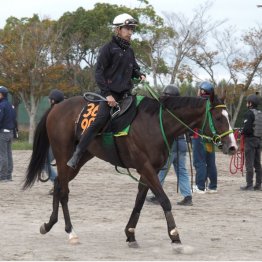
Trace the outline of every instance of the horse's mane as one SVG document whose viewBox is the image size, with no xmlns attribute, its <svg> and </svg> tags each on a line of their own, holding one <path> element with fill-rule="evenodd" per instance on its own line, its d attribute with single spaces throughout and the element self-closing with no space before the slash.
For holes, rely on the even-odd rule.
<svg viewBox="0 0 262 262">
<path fill-rule="evenodd" d="M 159 111 L 160 104 L 161 104 L 165 107 L 163 108 L 173 109 L 186 108 L 184 107 L 191 108 L 197 108 L 202 107 L 205 103 L 206 99 L 204 98 L 199 97 L 179 96 L 161 96 L 159 100 L 160 100 L 159 103 L 156 99 L 148 98 L 150 97 L 145 97 L 142 101 L 139 107 L 139 109 L 153 115 L 154 114 L 158 113 Z M 223 103 L 216 95 L 214 97 L 213 106 L 220 104 L 224 104 Z"/>
<path fill-rule="evenodd" d="M 194 108 L 202 107 L 206 100 L 199 97 L 188 97 L 174 96 L 176 97 L 168 96 L 161 96 L 159 103 L 157 100 L 147 97 L 144 98 L 141 103 L 139 109 L 144 111 L 153 115 L 154 114 L 158 113 L 159 111 L 160 104 L 161 104 L 165 107 L 163 108 L 174 109 L 183 108 L 187 107 Z"/>
</svg>

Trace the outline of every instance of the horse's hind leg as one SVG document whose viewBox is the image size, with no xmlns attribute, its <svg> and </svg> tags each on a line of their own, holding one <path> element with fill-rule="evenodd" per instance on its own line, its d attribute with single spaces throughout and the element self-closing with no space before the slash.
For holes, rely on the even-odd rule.
<svg viewBox="0 0 262 262">
<path fill-rule="evenodd" d="M 138 186 L 138 191 L 134 207 L 132 213 L 128 222 L 126 226 L 125 231 L 127 238 L 126 242 L 127 241 L 129 245 L 129 247 L 138 247 L 138 245 L 135 238 L 135 229 L 139 219 L 140 213 L 141 210 L 144 204 L 146 196 L 148 191 L 148 187 L 146 186 L 142 180 L 140 180 L 140 182 Z"/>
<path fill-rule="evenodd" d="M 60 196 L 59 198 L 60 190 L 59 184 L 57 179 L 56 177 L 54 184 L 53 204 L 53 210 L 48 223 L 44 223 L 40 228 L 40 232 L 41 234 L 45 234 L 50 231 L 53 226 L 58 220 L 58 218 L 59 202 Z"/>
<path fill-rule="evenodd" d="M 69 198 L 69 194 L 68 183 L 67 184 L 67 190 L 64 190 L 60 195 L 60 200 L 63 212 L 65 223 L 65 230 L 69 235 L 69 243 L 72 244 L 76 244 L 79 242 L 78 237 L 73 229 L 69 212 L 68 203 Z"/>
</svg>

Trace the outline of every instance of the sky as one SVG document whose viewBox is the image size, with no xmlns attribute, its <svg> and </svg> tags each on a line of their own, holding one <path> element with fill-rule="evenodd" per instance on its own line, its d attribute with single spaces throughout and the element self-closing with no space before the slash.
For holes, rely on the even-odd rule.
<svg viewBox="0 0 262 262">
<path fill-rule="evenodd" d="M 37 14 L 42 18 L 48 18 L 56 20 L 60 18 L 67 11 L 71 12 L 75 11 L 78 7 L 82 7 L 87 10 L 93 8 L 95 3 L 104 2 L 111 4 L 124 5 L 131 8 L 142 6 L 141 2 L 136 0 L 110 0 L 106 1 L 88 0 L 7 0 L 2 6 L 0 10 L 0 28 L 3 28 L 8 17 L 13 16 L 19 19 L 23 17 L 31 17 L 35 14 Z M 212 20 L 220 20 L 227 19 L 226 25 L 234 25 L 239 30 L 247 30 L 259 23 L 262 24 L 262 8 L 257 7 L 258 4 L 262 4 L 262 0 L 210 0 L 213 4 L 208 14 L 212 17 Z M 186 17 L 190 18 L 193 10 L 206 2 L 206 0 L 149 0 L 149 2 L 154 8 L 158 14 L 162 16 L 164 12 L 168 12 L 183 13 Z"/>
</svg>

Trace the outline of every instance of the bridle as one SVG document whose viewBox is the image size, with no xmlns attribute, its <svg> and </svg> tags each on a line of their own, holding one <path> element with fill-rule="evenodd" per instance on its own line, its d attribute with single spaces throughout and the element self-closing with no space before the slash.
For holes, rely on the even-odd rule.
<svg viewBox="0 0 262 262">
<path fill-rule="evenodd" d="M 204 121 L 202 127 L 202 131 L 204 130 L 208 120 L 209 127 L 212 133 L 212 137 L 201 135 L 201 137 L 210 141 L 211 141 L 220 148 L 222 145 L 222 141 L 221 143 L 222 138 L 232 133 L 233 133 L 233 131 L 232 129 L 222 133 L 223 134 L 217 134 L 216 127 L 215 129 L 214 123 L 211 112 L 212 109 L 219 108 L 225 108 L 226 110 L 226 105 L 222 104 L 217 105 L 213 107 L 211 107 L 211 104 L 209 99 L 208 98 L 206 105 L 206 111 Z"/>
</svg>

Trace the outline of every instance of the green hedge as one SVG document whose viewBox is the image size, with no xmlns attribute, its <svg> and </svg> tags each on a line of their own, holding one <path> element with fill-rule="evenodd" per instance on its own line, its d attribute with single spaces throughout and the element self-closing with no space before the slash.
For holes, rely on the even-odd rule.
<svg viewBox="0 0 262 262">
<path fill-rule="evenodd" d="M 19 131 L 19 135 L 18 139 L 14 139 L 12 145 L 12 149 L 15 150 L 32 150 L 32 144 L 29 144 L 28 141 L 28 131 Z"/>
</svg>

